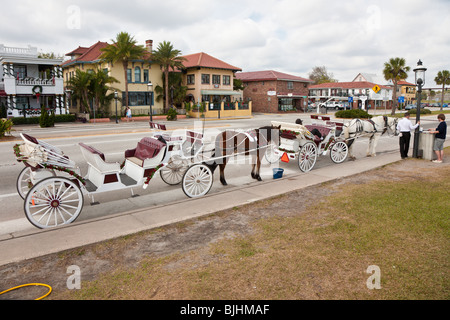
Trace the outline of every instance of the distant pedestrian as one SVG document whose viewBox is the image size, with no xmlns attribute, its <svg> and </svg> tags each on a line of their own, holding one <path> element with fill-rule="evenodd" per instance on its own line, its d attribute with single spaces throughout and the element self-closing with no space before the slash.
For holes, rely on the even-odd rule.
<svg viewBox="0 0 450 320">
<path fill-rule="evenodd" d="M 399 143 L 400 147 L 400 154 L 402 159 L 408 158 L 409 144 L 410 146 L 411 131 L 415 129 L 420 125 L 420 120 L 417 124 L 413 125 L 409 119 L 410 115 L 409 112 L 406 112 L 403 118 L 399 121 L 397 125 L 397 129 L 400 133 Z"/>
<path fill-rule="evenodd" d="M 128 107 L 127 106 L 126 113 L 127 122 L 132 119 L 132 116 L 131 109 Z"/>
<path fill-rule="evenodd" d="M 442 163 L 443 161 L 443 152 L 444 154 L 443 147 L 447 132 L 447 125 L 445 121 L 445 115 L 443 114 L 439 114 L 437 118 L 438 118 L 439 123 L 438 127 L 434 130 L 433 129 L 429 129 L 430 134 L 431 133 L 436 133 L 435 138 L 433 149 L 435 152 L 437 156 L 437 160 L 433 160 L 434 163 Z"/>
</svg>

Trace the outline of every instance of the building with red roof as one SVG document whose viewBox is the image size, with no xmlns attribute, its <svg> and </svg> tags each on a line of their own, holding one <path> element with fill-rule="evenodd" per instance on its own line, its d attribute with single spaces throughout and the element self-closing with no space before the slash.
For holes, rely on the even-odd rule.
<svg viewBox="0 0 450 320">
<path fill-rule="evenodd" d="M 236 78 L 242 81 L 244 86 L 243 95 L 244 100 L 251 99 L 253 110 L 257 112 L 268 112 L 273 113 L 280 112 L 304 110 L 307 105 L 308 87 L 313 81 L 309 79 L 272 70 L 264 70 L 266 71 L 244 72 L 240 72 L 236 74 Z"/>
<path fill-rule="evenodd" d="M 162 71 L 159 65 L 151 62 L 150 58 L 152 50 L 153 40 L 146 40 L 147 53 L 141 59 L 130 61 L 128 67 L 126 75 L 128 79 L 128 102 L 133 114 L 149 114 L 150 110 L 150 103 L 152 103 L 152 109 L 153 113 L 160 113 L 163 108 L 163 102 L 156 101 L 153 97 L 153 90 L 150 90 L 148 85 L 151 81 L 153 89 L 157 84 L 162 86 Z M 63 74 L 66 85 L 70 79 L 74 77 L 77 69 L 85 71 L 100 69 L 109 75 L 117 79 L 120 82 L 114 84 L 114 88 L 116 88 L 121 99 L 119 105 L 121 107 L 125 106 L 125 75 L 122 64 L 115 64 L 101 61 L 102 49 L 110 45 L 106 42 L 99 41 L 89 47 L 78 47 L 65 55 L 70 58 L 62 63 L 63 70 Z M 71 101 L 71 112 L 78 112 L 82 111 L 75 101 Z M 115 111 L 115 101 L 113 101 L 107 111 L 112 115 Z"/>
<path fill-rule="evenodd" d="M 218 110 L 224 102 L 229 108 L 234 107 L 234 102 L 242 97 L 241 93 L 233 90 L 233 84 L 236 72 L 241 71 L 241 69 L 203 52 L 182 56 L 186 59 L 183 63 L 184 67 L 183 71 L 183 85 L 187 86 L 187 100 L 196 103 L 204 102 L 207 106 L 208 110 Z"/>
</svg>

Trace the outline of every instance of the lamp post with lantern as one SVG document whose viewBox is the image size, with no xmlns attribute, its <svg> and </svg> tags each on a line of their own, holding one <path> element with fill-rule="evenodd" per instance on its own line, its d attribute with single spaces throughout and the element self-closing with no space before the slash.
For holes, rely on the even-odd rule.
<svg viewBox="0 0 450 320">
<path fill-rule="evenodd" d="M 425 83 L 425 71 L 428 69 L 424 67 L 422 62 L 419 58 L 419 60 L 415 69 L 412 70 L 415 72 L 415 82 L 418 88 L 417 95 L 416 119 L 417 124 L 420 120 L 421 97 L 422 89 Z M 414 159 L 419 157 L 418 150 L 419 138 L 420 130 L 419 125 L 415 130 L 414 140 L 413 155 Z"/>
</svg>

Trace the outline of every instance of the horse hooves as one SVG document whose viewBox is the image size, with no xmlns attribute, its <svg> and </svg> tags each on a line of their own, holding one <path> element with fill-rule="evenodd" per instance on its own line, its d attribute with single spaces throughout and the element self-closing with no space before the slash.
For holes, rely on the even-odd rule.
<svg viewBox="0 0 450 320">
<path fill-rule="evenodd" d="M 263 181 L 262 180 L 260 176 L 258 176 L 255 178 L 259 181 Z"/>
<path fill-rule="evenodd" d="M 222 179 L 220 179 L 221 184 L 225 186 L 227 185 L 227 184 L 226 180 Z"/>
</svg>

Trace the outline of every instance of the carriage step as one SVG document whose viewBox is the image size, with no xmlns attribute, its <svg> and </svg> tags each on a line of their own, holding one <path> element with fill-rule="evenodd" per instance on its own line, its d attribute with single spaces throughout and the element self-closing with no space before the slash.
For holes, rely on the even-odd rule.
<svg viewBox="0 0 450 320">
<path fill-rule="evenodd" d="M 85 187 L 88 192 L 93 192 L 97 190 L 97 188 L 90 180 L 86 179 L 85 182 Z"/>
<path fill-rule="evenodd" d="M 120 174 L 120 179 L 123 184 L 127 186 L 136 185 L 137 183 L 137 181 L 136 181 L 127 175 L 125 174 Z"/>
</svg>

